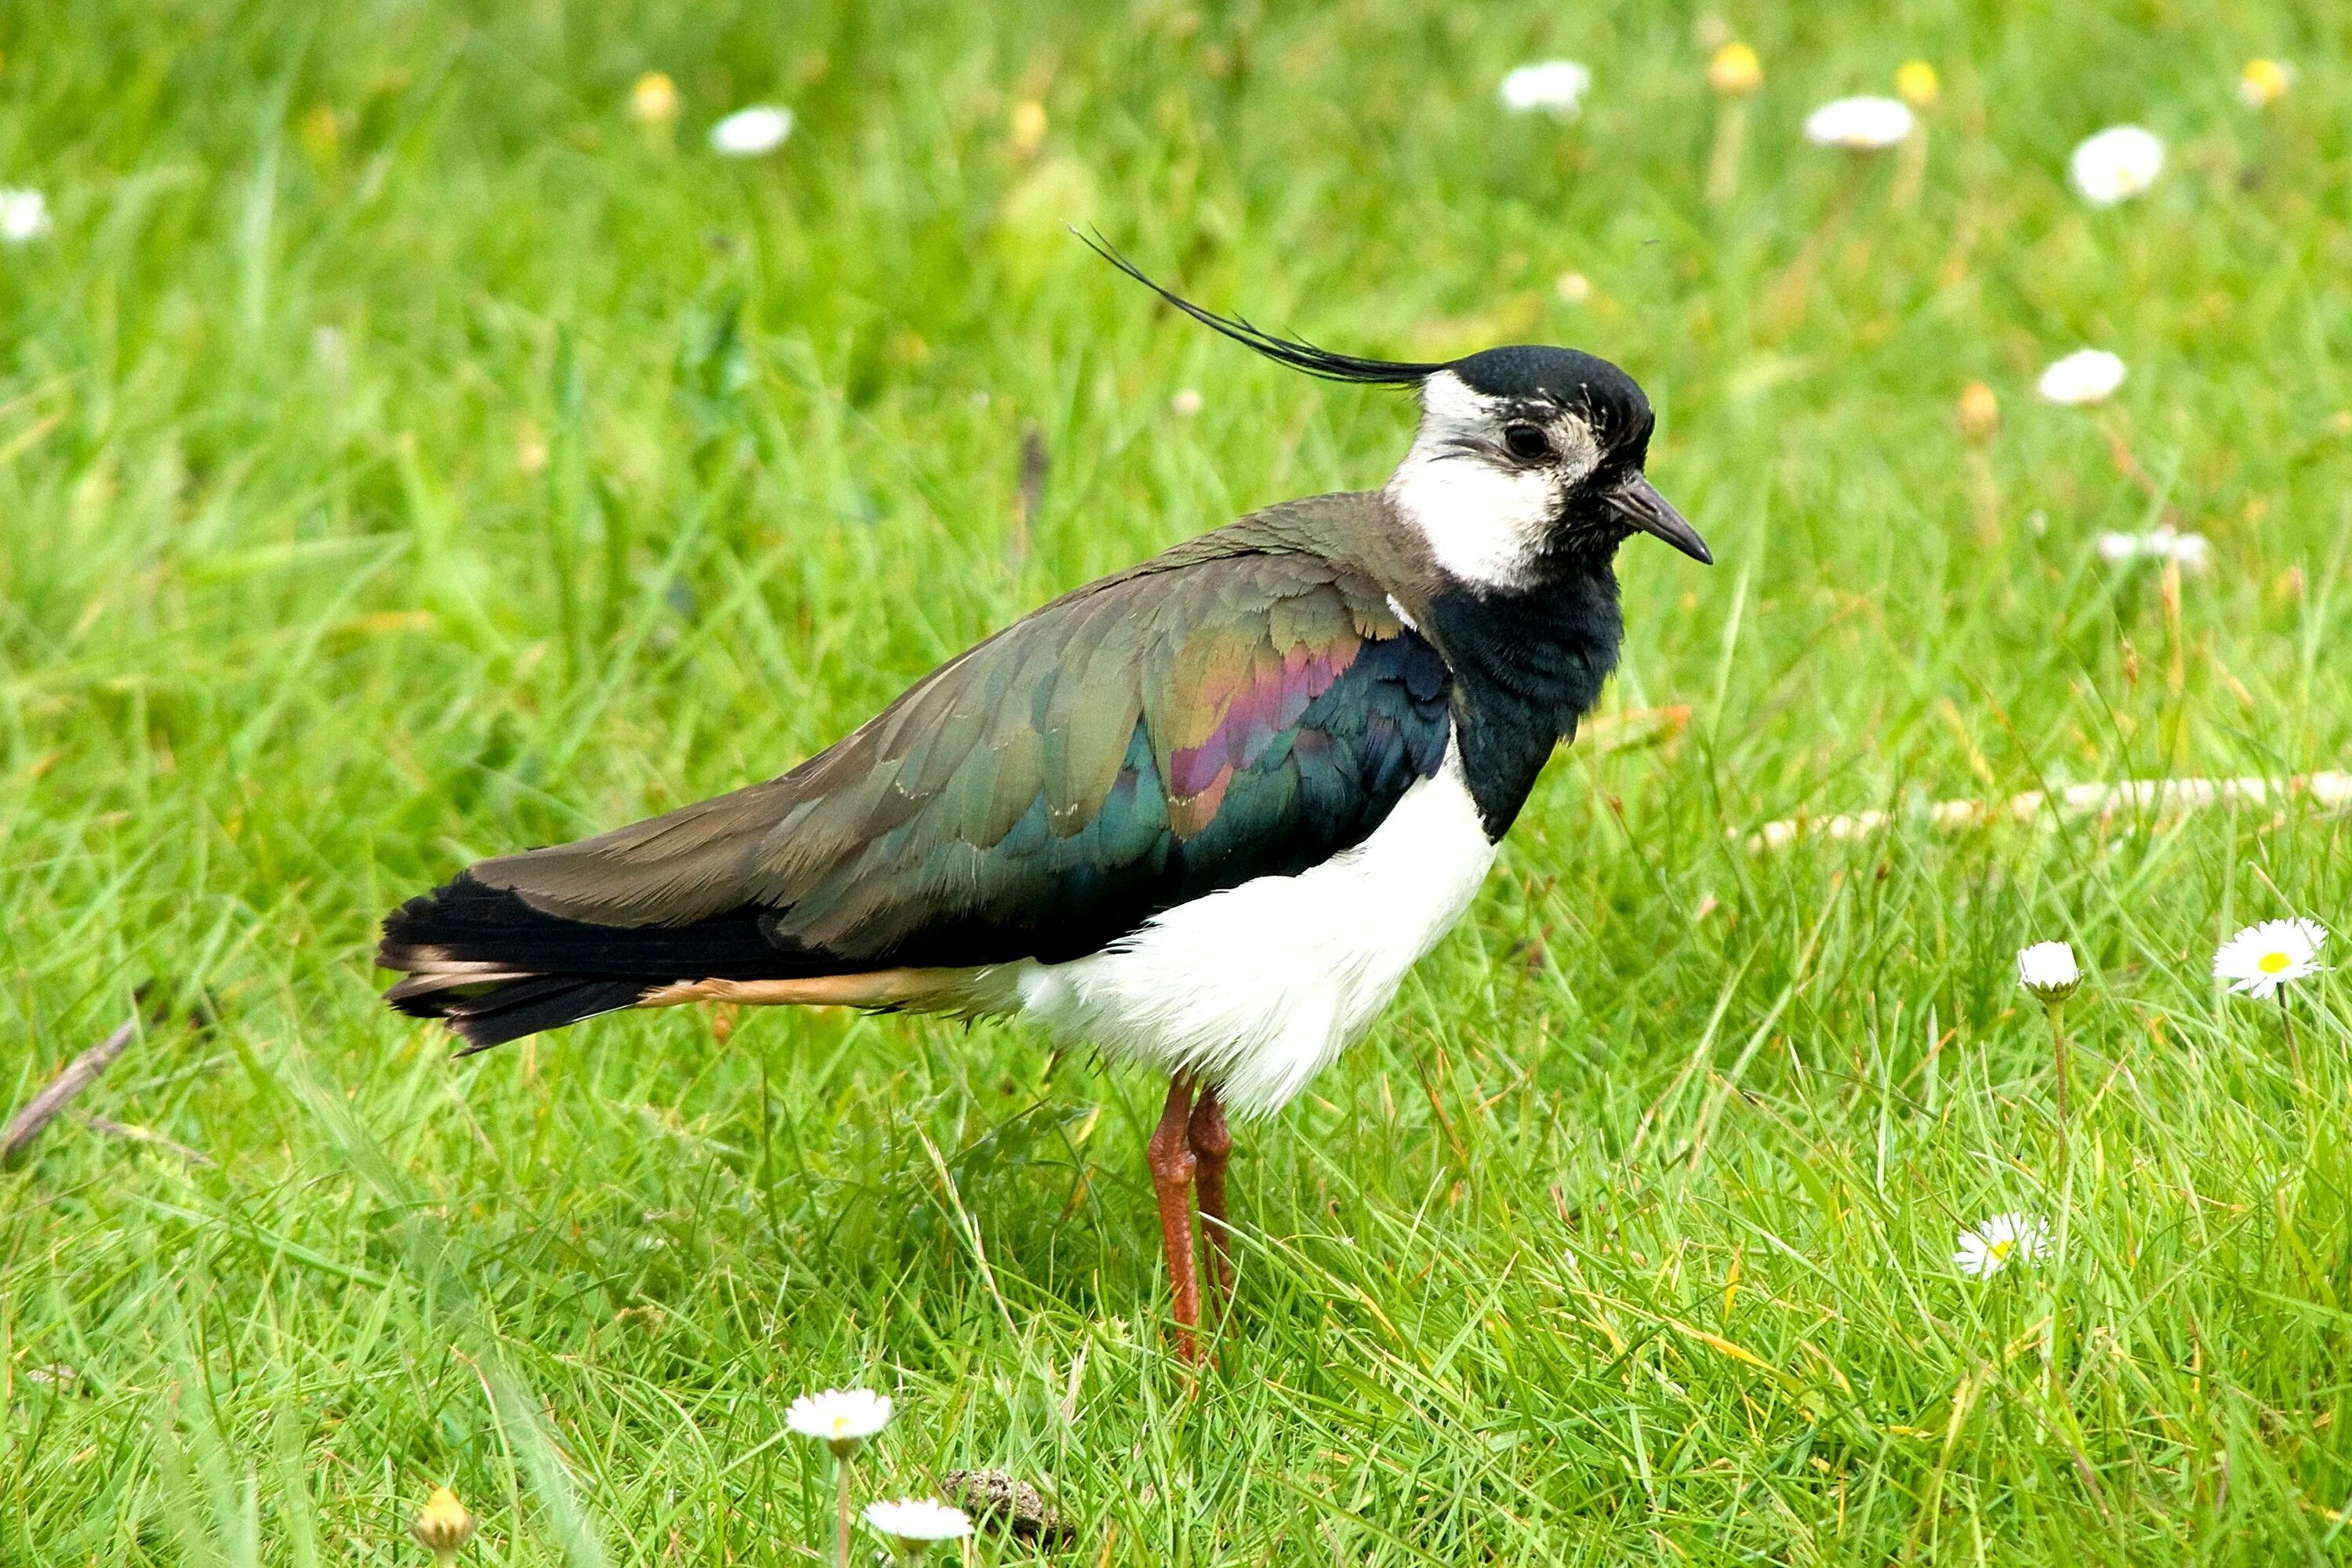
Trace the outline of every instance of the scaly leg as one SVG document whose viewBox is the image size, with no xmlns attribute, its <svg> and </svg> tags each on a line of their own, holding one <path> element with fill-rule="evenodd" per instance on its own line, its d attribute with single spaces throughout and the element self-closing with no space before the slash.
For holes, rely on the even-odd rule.
<svg viewBox="0 0 2352 1568">
<path fill-rule="evenodd" d="M 1230 1306 L 1235 1284 L 1226 1200 L 1226 1173 L 1233 1139 L 1214 1087 L 1202 1089 L 1189 1122 L 1189 1145 L 1197 1161 L 1197 1188 L 1202 1231 L 1211 1256 L 1213 1279 L 1218 1293 L 1217 1315 L 1220 1320 Z"/>
<path fill-rule="evenodd" d="M 1187 1136 L 1192 1087 L 1189 1074 L 1178 1073 L 1172 1078 L 1163 1115 L 1146 1149 L 1159 1208 L 1171 1280 L 1178 1355 L 1188 1365 L 1198 1361 L 1199 1287 L 1192 1236 L 1192 1186 L 1197 1161 Z"/>
</svg>

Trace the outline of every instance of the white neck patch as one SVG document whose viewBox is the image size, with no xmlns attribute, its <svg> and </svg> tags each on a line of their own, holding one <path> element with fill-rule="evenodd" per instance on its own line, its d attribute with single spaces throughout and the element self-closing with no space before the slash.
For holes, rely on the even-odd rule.
<svg viewBox="0 0 2352 1568">
<path fill-rule="evenodd" d="M 1437 564 L 1450 575 L 1478 587 L 1507 588 L 1526 586 L 1551 521 L 1559 510 L 1563 485 L 1597 460 L 1597 451 L 1575 454 L 1569 472 L 1513 468 L 1453 444 L 1468 438 L 1492 442 L 1500 435 L 1494 407 L 1450 370 L 1435 373 L 1423 383 L 1423 412 L 1412 447 L 1388 480 L 1384 493 L 1403 518 L 1423 534 Z"/>
</svg>

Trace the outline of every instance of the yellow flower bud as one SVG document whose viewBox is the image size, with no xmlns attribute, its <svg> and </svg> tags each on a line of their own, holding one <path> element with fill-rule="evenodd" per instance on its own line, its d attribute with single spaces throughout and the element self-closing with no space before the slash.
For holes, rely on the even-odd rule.
<svg viewBox="0 0 2352 1568">
<path fill-rule="evenodd" d="M 1708 81 L 1714 91 L 1727 97 L 1743 97 L 1754 93 L 1763 85 L 1760 62 L 1755 50 L 1746 43 L 1735 41 L 1725 44 L 1716 51 L 1708 68 Z"/>
<path fill-rule="evenodd" d="M 1013 150 L 1019 158 L 1025 160 L 1034 156 L 1042 145 L 1048 129 L 1048 115 L 1043 104 L 1031 99 L 1017 102 L 1012 112 L 1010 123 L 1010 138 Z"/>
<path fill-rule="evenodd" d="M 667 125 L 677 121 L 680 108 L 679 94 L 671 78 L 664 72 L 653 71 L 640 76 L 632 87 L 630 97 L 630 111 L 633 118 L 648 125 Z"/>
<path fill-rule="evenodd" d="M 1991 387 L 1982 381 L 1973 381 L 1963 389 L 1958 405 L 1958 421 L 1963 435 L 1971 441 L 1981 441 L 1990 437 L 1998 426 L 2000 413 L 1998 398 Z"/>
<path fill-rule="evenodd" d="M 472 1537 L 478 1523 L 450 1489 L 437 1486 L 410 1523 L 410 1534 L 441 1562 L 446 1563 Z"/>
<path fill-rule="evenodd" d="M 2258 109 L 2264 108 L 2284 95 L 2293 84 L 2294 75 L 2292 68 L 2276 59 L 2263 58 L 2251 60 L 2242 70 L 2238 88 L 2240 98 L 2251 107 Z"/>
<path fill-rule="evenodd" d="M 1933 105 L 1940 97 L 1940 80 L 1934 67 L 1924 60 L 1913 59 L 1903 64 L 1895 74 L 1895 85 L 1898 97 L 1916 109 L 1925 109 Z"/>
</svg>

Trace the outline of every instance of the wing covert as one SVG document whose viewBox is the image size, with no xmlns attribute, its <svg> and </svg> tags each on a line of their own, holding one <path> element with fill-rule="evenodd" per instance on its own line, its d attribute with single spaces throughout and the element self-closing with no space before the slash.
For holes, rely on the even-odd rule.
<svg viewBox="0 0 2352 1568">
<path fill-rule="evenodd" d="M 1399 619 L 1376 584 L 1318 555 L 1271 552 L 1212 555 L 1111 579 L 1047 606 L 925 678 L 871 722 L 779 779 L 577 844 L 483 862 L 474 876 L 551 914 L 623 926 L 684 925 L 751 904 L 786 971 L 1063 960 L 1097 950 L 1171 906 L 1262 875 L 1296 873 L 1366 838 L 1414 781 L 1437 772 L 1451 737 L 1448 673 L 1436 650 Z"/>
</svg>

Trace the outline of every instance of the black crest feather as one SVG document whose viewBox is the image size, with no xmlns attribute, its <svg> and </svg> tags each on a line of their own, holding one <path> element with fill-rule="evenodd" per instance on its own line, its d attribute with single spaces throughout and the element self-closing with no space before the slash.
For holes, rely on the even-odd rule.
<svg viewBox="0 0 2352 1568">
<path fill-rule="evenodd" d="M 1186 300 L 1154 280 L 1097 234 L 1077 236 L 1115 268 L 1158 294 L 1163 300 L 1197 321 L 1276 363 L 1322 379 L 1360 384 L 1399 386 L 1416 385 L 1434 373 L 1448 367 L 1447 363 L 1393 362 L 1334 353 L 1301 340 L 1272 335 L 1240 317 L 1227 318 Z"/>
</svg>

